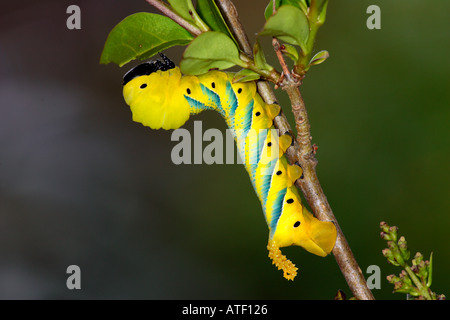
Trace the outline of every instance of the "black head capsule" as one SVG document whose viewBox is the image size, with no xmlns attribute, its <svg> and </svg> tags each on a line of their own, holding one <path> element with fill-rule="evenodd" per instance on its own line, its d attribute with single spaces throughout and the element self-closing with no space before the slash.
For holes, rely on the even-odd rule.
<svg viewBox="0 0 450 320">
<path fill-rule="evenodd" d="M 158 70 L 165 71 L 175 68 L 175 64 L 168 57 L 161 53 L 160 52 L 161 60 L 158 59 L 140 64 L 136 66 L 127 72 L 124 76 L 123 81 L 123 85 L 125 85 L 132 80 L 137 77 L 145 75 L 150 75 Z"/>
<path fill-rule="evenodd" d="M 175 63 L 162 53 L 159 53 L 162 59 L 162 65 L 160 70 L 165 71 L 175 68 Z"/>
</svg>

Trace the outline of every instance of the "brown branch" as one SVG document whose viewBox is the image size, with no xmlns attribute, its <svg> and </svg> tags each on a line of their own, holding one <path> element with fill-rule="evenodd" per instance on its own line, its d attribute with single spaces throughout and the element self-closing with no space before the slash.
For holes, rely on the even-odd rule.
<svg viewBox="0 0 450 320">
<path fill-rule="evenodd" d="M 192 35 L 196 36 L 202 33 L 202 31 L 181 17 L 170 9 L 165 3 L 160 0 L 144 0 L 148 3 L 157 9 L 162 13 L 177 23 L 192 34 Z"/>
<path fill-rule="evenodd" d="M 244 53 L 246 53 L 249 57 L 253 57 L 253 50 L 248 39 L 247 35 L 242 27 L 239 18 L 237 11 L 234 5 L 231 1 L 227 0 L 215 0 L 217 5 L 227 23 L 230 28 L 230 30 L 235 38 L 239 44 Z"/>
<path fill-rule="evenodd" d="M 297 86 L 284 87 L 289 96 L 293 105 L 292 109 L 296 120 L 297 137 L 296 141 L 298 146 L 297 150 L 287 155 L 290 160 L 299 163 L 303 170 L 304 178 L 297 180 L 296 184 L 302 191 L 308 203 L 318 219 L 325 221 L 331 221 L 335 224 L 337 231 L 337 240 L 332 252 L 353 294 L 357 299 L 366 300 L 373 300 L 374 298 L 369 288 L 346 239 L 333 213 L 321 186 L 318 178 L 316 172 L 317 161 L 315 157 L 315 151 L 311 143 L 310 126 L 304 102 Z"/>
<path fill-rule="evenodd" d="M 333 254 L 355 298 L 363 300 L 372 300 L 374 298 L 369 288 L 338 223 L 333 213 L 321 186 L 316 173 L 317 161 L 315 157 L 315 150 L 311 143 L 310 126 L 304 101 L 298 88 L 296 81 L 288 81 L 284 80 L 283 89 L 287 92 L 292 104 L 292 107 L 296 122 L 297 137 L 293 145 L 286 152 L 287 157 L 291 163 L 298 163 L 302 167 L 304 174 L 303 179 L 297 180 L 296 184 L 302 191 L 308 203 L 318 219 L 326 221 L 332 221 L 336 226 L 338 235 Z M 233 4 L 230 0 L 215 0 L 229 26 L 241 47 L 247 55 L 252 56 L 252 49 L 247 37 L 239 21 L 236 10 Z M 267 103 L 272 103 L 276 102 L 276 98 L 268 82 L 258 81 L 258 90 Z M 282 133 L 289 132 L 292 134 L 292 130 L 284 114 L 280 113 L 274 120 L 274 124 Z"/>
</svg>

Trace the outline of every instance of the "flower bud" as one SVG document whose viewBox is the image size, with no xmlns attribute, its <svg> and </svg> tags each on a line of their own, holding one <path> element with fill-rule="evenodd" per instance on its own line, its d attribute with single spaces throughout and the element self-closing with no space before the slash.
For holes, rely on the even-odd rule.
<svg viewBox="0 0 450 320">
<path fill-rule="evenodd" d="M 423 255 L 419 252 L 418 251 L 415 255 L 414 259 L 412 260 L 412 264 L 415 265 L 419 265 L 423 260 Z"/>
<path fill-rule="evenodd" d="M 408 274 L 405 270 L 402 270 L 401 275 L 400 273 L 400 278 L 406 285 L 411 286 L 413 285 L 411 280 Z"/>
<path fill-rule="evenodd" d="M 403 285 L 403 282 L 399 281 L 398 281 L 394 283 L 394 291 L 398 291 L 397 292 L 402 289 Z"/>
<path fill-rule="evenodd" d="M 380 224 L 380 228 L 381 228 L 383 232 L 388 233 L 389 231 L 389 226 L 386 222 L 382 221 Z"/>
<path fill-rule="evenodd" d="M 393 226 L 389 228 L 389 232 L 391 237 L 393 241 L 397 241 L 397 235 L 398 227 L 394 226 Z"/>
<path fill-rule="evenodd" d="M 397 246 L 395 242 L 393 241 L 388 241 L 387 243 L 388 247 L 392 250 L 395 250 Z"/>
<path fill-rule="evenodd" d="M 380 233 L 380 237 L 384 240 L 392 240 L 389 235 L 389 234 L 383 231 Z"/>
<path fill-rule="evenodd" d="M 382 253 L 384 257 L 389 258 L 393 258 L 393 256 L 391 250 L 387 248 L 386 248 L 382 250 Z"/>
<path fill-rule="evenodd" d="M 427 278 L 428 274 L 428 268 L 425 262 L 425 261 L 422 260 L 419 264 L 418 266 L 419 268 L 418 276 L 425 280 Z"/>
<path fill-rule="evenodd" d="M 407 248 L 407 242 L 404 236 L 401 236 L 398 241 L 398 245 L 400 252 L 402 255 L 404 260 L 409 260 L 410 256 L 410 253 L 408 249 Z"/>
<path fill-rule="evenodd" d="M 387 248 L 386 248 L 382 250 L 383 255 L 387 258 L 388 262 L 395 266 L 399 266 L 399 263 L 397 262 L 395 257 L 391 250 Z"/>
</svg>

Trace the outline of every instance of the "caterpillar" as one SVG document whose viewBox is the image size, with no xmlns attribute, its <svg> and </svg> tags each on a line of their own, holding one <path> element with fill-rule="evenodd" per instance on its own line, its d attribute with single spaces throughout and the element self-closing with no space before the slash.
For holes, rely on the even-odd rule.
<svg viewBox="0 0 450 320">
<path fill-rule="evenodd" d="M 269 230 L 268 250 L 270 259 L 289 281 L 296 277 L 298 268 L 282 254 L 280 248 L 293 245 L 301 246 L 309 252 L 323 257 L 329 254 L 333 248 L 336 240 L 336 228 L 332 222 L 320 221 L 311 214 L 302 204 L 299 191 L 293 183 L 302 176 L 302 169 L 297 165 L 289 165 L 284 152 L 292 144 L 292 137 L 288 134 L 277 135 L 272 121 L 281 111 L 278 104 L 266 104 L 257 92 L 255 82 L 233 83 L 234 74 L 213 70 L 199 76 L 182 75 L 180 69 L 169 59 L 161 53 L 162 59 L 140 64 L 125 74 L 123 82 L 123 94 L 125 101 L 131 108 L 133 120 L 153 129 L 178 129 L 192 116 L 206 110 L 215 110 L 221 114 L 234 136 L 238 150 L 260 202 Z"/>
</svg>

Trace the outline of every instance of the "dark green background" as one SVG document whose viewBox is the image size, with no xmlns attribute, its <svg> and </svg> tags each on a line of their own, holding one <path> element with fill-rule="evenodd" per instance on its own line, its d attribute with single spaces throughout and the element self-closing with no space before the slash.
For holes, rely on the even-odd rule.
<svg viewBox="0 0 450 320">
<path fill-rule="evenodd" d="M 271 264 L 266 248 L 268 234 L 260 205 L 242 165 L 172 165 L 170 157 L 171 149 L 170 132 L 152 131 L 131 121 L 131 114 L 122 97 L 121 77 L 130 66 L 99 65 L 100 54 L 109 31 L 121 20 L 131 13 L 154 10 L 144 1 L 48 1 L 23 1 L 3 6 L 0 17 L 0 298 L 68 298 L 231 299 L 332 299 L 339 288 L 351 295 L 333 257 L 319 258 L 297 247 L 283 250 L 300 268 L 296 282 L 287 282 Z M 434 255 L 434 291 L 449 295 L 450 279 L 446 274 L 450 260 L 449 242 L 450 172 L 449 168 L 450 76 L 450 2 L 417 0 L 376 1 L 330 0 L 327 21 L 319 33 L 316 50 L 329 50 L 331 57 L 324 64 L 312 68 L 304 82 L 302 92 L 309 111 L 313 140 L 318 146 L 318 175 L 335 214 L 363 271 L 372 264 L 381 268 L 381 290 L 372 290 L 377 299 L 405 299 L 403 294 L 394 294 L 385 277 L 399 270 L 388 264 L 380 253 L 386 243 L 379 238 L 379 222 L 383 220 L 400 227 L 412 250 Z M 262 28 L 265 1 L 234 1 L 251 39 Z M 66 288 L 66 267 L 72 264 L 80 265 L 82 275 L 82 290 L 72 292 Z M 66 7 L 76 3 L 81 7 L 82 30 L 66 29 Z M 372 4 L 378 4 L 382 11 L 382 30 L 368 30 L 366 8 Z M 208 113 L 195 118 L 203 121 L 203 128 L 226 128 L 218 114 Z M 285 93 L 278 92 L 280 102 L 287 115 L 291 115 Z M 166 52 L 178 63 L 182 49 L 171 49 Z M 267 59 L 275 64 L 275 55 L 265 39 Z M 192 129 L 192 120 L 185 127 Z"/>
</svg>

